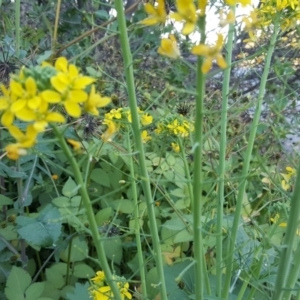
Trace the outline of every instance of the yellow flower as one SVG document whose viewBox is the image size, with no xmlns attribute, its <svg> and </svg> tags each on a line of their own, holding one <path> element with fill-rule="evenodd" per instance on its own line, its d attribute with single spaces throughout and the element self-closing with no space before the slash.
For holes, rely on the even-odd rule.
<svg viewBox="0 0 300 300">
<path fill-rule="evenodd" d="M 81 145 L 82 146 L 80 142 L 72 139 L 67 139 L 67 142 L 72 146 L 75 151 L 79 151 L 81 149 Z"/>
<path fill-rule="evenodd" d="M 161 40 L 161 44 L 159 48 L 158 49 L 158 53 L 165 56 L 169 57 L 173 59 L 178 59 L 180 56 L 180 51 L 177 45 L 177 42 L 175 36 L 172 34 L 170 34 L 168 38 L 164 38 Z"/>
<path fill-rule="evenodd" d="M 294 168 L 290 167 L 286 167 L 286 169 L 287 173 L 280 173 L 280 174 L 283 178 L 282 182 L 281 180 L 281 185 L 282 189 L 286 191 L 290 189 L 291 185 L 290 184 L 291 178 L 295 176 L 296 174 L 296 170 Z"/>
<path fill-rule="evenodd" d="M 200 10 L 199 16 L 200 14 L 200 16 L 204 16 L 206 12 L 205 12 L 207 4 L 207 0 L 198 0 L 198 7 Z"/>
<path fill-rule="evenodd" d="M 196 46 L 193 47 L 191 52 L 196 55 L 199 55 L 204 56 L 204 61 L 202 65 L 202 69 L 201 69 L 204 74 L 208 72 L 211 69 L 212 63 L 215 59 L 216 60 L 219 67 L 222 68 L 226 68 L 227 66 L 226 62 L 221 53 L 221 52 L 223 45 L 223 36 L 220 34 L 218 34 L 218 38 L 215 46 L 210 47 L 204 44 L 200 44 Z"/>
<path fill-rule="evenodd" d="M 257 11 L 255 10 L 254 10 L 250 12 L 249 17 L 245 17 L 241 20 L 245 23 L 245 29 L 248 33 L 250 38 L 250 41 L 256 41 L 257 39 L 256 35 L 254 33 L 255 29 L 261 24 L 261 22 L 258 17 Z M 247 42 L 249 40 L 244 40 L 244 42 Z"/>
<path fill-rule="evenodd" d="M 42 100 L 40 96 L 38 95 L 38 91 L 36 83 L 34 78 L 30 77 L 29 77 L 25 80 L 24 84 L 24 88 L 21 83 L 14 80 L 11 80 L 10 84 L 11 94 L 15 97 L 17 98 L 12 104 L 10 109 L 12 113 L 15 113 L 27 107 L 32 110 L 37 109 L 39 106 Z"/>
<path fill-rule="evenodd" d="M 167 14 L 165 8 L 165 1 L 163 0 L 158 0 L 156 6 L 154 6 L 150 3 L 146 3 L 144 6 L 145 10 L 149 16 L 149 17 L 141 21 L 141 24 L 147 25 L 147 26 L 164 23 L 166 22 Z"/>
<path fill-rule="evenodd" d="M 180 22 L 184 22 L 184 25 L 182 30 L 182 34 L 184 35 L 188 35 L 192 33 L 195 30 L 198 18 L 196 10 L 196 7 L 193 1 L 194 0 L 177 0 L 176 2 L 177 12 L 171 14 L 171 18 L 175 19 L 175 20 Z"/>
<path fill-rule="evenodd" d="M 103 133 L 101 137 L 104 142 L 112 141 L 112 138 L 114 135 L 118 130 L 117 126 L 116 125 L 113 121 L 109 120 L 105 120 L 105 124 L 109 126 L 108 127 L 107 130 Z"/>
<path fill-rule="evenodd" d="M 72 64 L 68 64 L 67 58 L 61 57 L 56 60 L 55 67 L 58 72 L 58 74 L 50 79 L 52 85 L 55 91 L 50 90 L 44 91 L 41 95 L 44 101 L 51 103 L 57 103 L 62 102 L 68 114 L 73 117 L 79 117 L 81 114 L 81 109 L 80 104 L 88 100 L 88 96 L 84 89 L 96 80 L 92 78 L 87 76 L 80 75 L 78 70 L 76 66 Z"/>
<path fill-rule="evenodd" d="M 99 108 L 103 107 L 107 105 L 111 102 L 111 99 L 108 97 L 103 97 L 95 92 L 95 88 L 94 85 L 92 85 L 90 93 L 87 100 L 84 104 L 84 109 L 85 111 L 94 115 L 99 115 L 99 112 L 97 108 Z"/>
<path fill-rule="evenodd" d="M 8 127 L 13 123 L 14 119 L 14 115 L 11 111 L 10 109 L 11 105 L 15 99 L 17 97 L 14 97 L 11 93 L 11 91 L 7 90 L 5 86 L 2 84 L 1 83 L 0 88 L 1 90 L 3 95 L 1 96 L 0 97 L 0 111 L 4 111 L 4 112 L 1 117 L 1 122 L 3 126 Z"/>
<path fill-rule="evenodd" d="M 222 9 L 220 12 L 220 26 L 223 27 L 227 26 L 227 25 L 235 22 L 235 16 L 233 11 L 231 9 L 228 14 L 227 13 L 225 17 L 224 18 L 224 13 Z"/>
<path fill-rule="evenodd" d="M 144 113 L 141 117 L 141 124 L 144 126 L 150 125 L 152 123 L 153 119 L 153 117 L 147 113 Z"/>
<path fill-rule="evenodd" d="M 110 287 L 108 286 L 102 286 L 100 287 L 94 287 L 96 288 L 91 291 L 92 297 L 93 295 L 93 300 L 107 300 L 114 299 L 114 296 Z M 117 284 L 119 288 L 122 300 L 127 299 L 132 299 L 132 297 L 131 293 L 128 292 L 129 285 L 127 282 L 124 284 L 118 282 Z"/>
<path fill-rule="evenodd" d="M 287 172 L 291 177 L 296 175 L 296 169 L 295 169 L 291 167 L 286 167 L 286 170 Z"/>
<path fill-rule="evenodd" d="M 174 152 L 179 153 L 180 152 L 180 148 L 179 144 L 175 143 L 172 142 L 171 145 Z"/>
<path fill-rule="evenodd" d="M 58 175 L 56 174 L 54 174 L 51 176 L 53 180 L 57 180 L 58 179 Z"/>
<path fill-rule="evenodd" d="M 16 144 L 10 144 L 5 147 L 5 151 L 7 152 L 7 157 L 10 159 L 15 160 L 19 159 L 19 156 L 23 156 L 27 154 L 27 152 L 24 148 L 23 149 L 19 143 L 14 143 Z"/>
<path fill-rule="evenodd" d="M 19 145 L 23 148 L 29 148 L 33 146 L 36 142 L 36 140 L 38 133 L 34 128 L 33 124 L 29 125 L 28 125 L 26 129 L 26 132 L 24 133 L 17 127 L 13 125 L 12 125 L 7 128 L 9 132 L 17 141 Z"/>
<path fill-rule="evenodd" d="M 142 139 L 143 143 L 147 143 L 148 141 L 152 139 L 151 136 L 149 136 L 147 131 L 145 130 L 143 130 L 142 133 Z"/>
<path fill-rule="evenodd" d="M 237 4 L 242 4 L 242 6 L 251 5 L 251 0 L 225 0 L 225 1 L 228 5 L 233 6 Z"/>
<path fill-rule="evenodd" d="M 98 284 L 103 284 L 103 283 L 105 280 L 105 275 L 103 271 L 97 271 L 96 274 L 96 276 L 91 279 L 95 284 L 100 285 Z"/>
</svg>

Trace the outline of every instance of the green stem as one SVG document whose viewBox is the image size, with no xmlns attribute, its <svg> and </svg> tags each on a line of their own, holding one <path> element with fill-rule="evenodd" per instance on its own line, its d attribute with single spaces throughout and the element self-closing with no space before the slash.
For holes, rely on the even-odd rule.
<svg viewBox="0 0 300 300">
<path fill-rule="evenodd" d="M 243 200 L 246 188 L 247 181 L 246 178 L 249 173 L 250 163 L 255 139 L 262 108 L 262 104 L 264 97 L 266 84 L 270 68 L 272 56 L 274 51 L 275 45 L 279 30 L 279 23 L 275 21 L 274 25 L 274 29 L 273 33 L 271 37 L 270 45 L 268 49 L 264 70 L 261 79 L 256 109 L 252 124 L 244 161 L 240 184 L 239 187 L 237 200 L 234 217 L 232 228 L 230 232 L 230 237 L 228 257 L 227 261 L 225 281 L 223 290 L 222 294 L 223 298 L 227 299 L 230 287 L 230 285 L 233 269 L 233 265 L 235 246 L 237 234 L 240 223 L 240 218 L 242 210 L 243 204 Z"/>
<path fill-rule="evenodd" d="M 227 142 L 227 131 L 228 109 L 228 100 L 230 81 L 230 77 L 233 45 L 235 24 L 233 22 L 229 27 L 228 38 L 227 42 L 226 55 L 226 62 L 228 67 L 225 69 L 222 90 L 222 98 L 221 121 L 220 148 L 219 157 L 219 168 L 218 172 L 219 178 L 218 198 L 217 215 L 217 224 L 216 247 L 216 296 L 221 298 L 222 290 L 222 274 L 223 266 L 222 268 L 223 256 L 223 237 L 222 233 L 223 223 L 223 214 L 225 179 L 226 154 Z M 232 6 L 232 11 L 235 15 L 235 6 Z"/>
<path fill-rule="evenodd" d="M 281 253 L 275 286 L 275 292 L 272 300 L 278 300 L 285 299 L 281 296 L 287 292 L 283 290 L 286 288 L 293 288 L 295 279 L 298 280 L 298 271 L 300 267 L 300 258 L 299 256 L 300 248 L 298 245 L 298 249 L 294 255 L 294 266 L 291 271 L 291 264 L 293 256 L 293 247 L 295 240 L 297 237 L 296 233 L 297 231 L 300 214 L 300 203 L 299 199 L 300 195 L 300 165 L 297 172 L 297 176 L 295 188 L 291 201 L 290 213 L 288 221 L 286 233 Z"/>
<path fill-rule="evenodd" d="M 184 164 L 185 176 L 187 180 L 187 184 L 190 198 L 190 206 L 193 210 L 193 189 L 192 182 L 190 174 L 190 170 L 188 166 L 185 150 L 183 146 L 183 144 L 181 138 L 178 138 L 178 140 L 182 157 L 183 162 Z"/>
<path fill-rule="evenodd" d="M 54 29 L 53 33 L 52 48 L 53 52 L 55 51 L 57 42 L 57 36 L 59 20 L 60 14 L 61 0 L 58 0 L 57 3 L 55 19 Z"/>
<path fill-rule="evenodd" d="M 156 220 L 150 182 L 150 178 L 147 169 L 143 144 L 141 135 L 137 101 L 136 96 L 134 78 L 132 57 L 130 49 L 127 31 L 126 22 L 122 0 L 115 0 L 115 8 L 117 12 L 117 18 L 120 31 L 120 36 L 121 46 L 125 70 L 126 79 L 129 103 L 132 119 L 132 127 L 135 144 L 138 152 L 141 179 L 146 202 L 149 221 L 149 225 L 151 233 L 154 251 L 153 252 L 154 259 L 155 259 L 158 276 L 160 291 L 160 299 L 167 300 L 167 294 L 164 274 L 163 263 L 161 252 L 160 242 Z"/>
<path fill-rule="evenodd" d="M 16 55 L 19 59 L 20 47 L 20 0 L 15 0 L 15 45 Z"/>
<path fill-rule="evenodd" d="M 196 262 L 195 271 L 195 299 L 203 300 L 204 292 L 204 275 L 207 271 L 205 266 L 202 231 L 201 217 L 203 205 L 202 194 L 203 176 L 202 171 L 203 157 L 202 159 L 203 139 L 203 111 L 204 105 L 205 83 L 205 74 L 202 73 L 201 69 L 203 62 L 203 57 L 199 57 L 197 67 L 197 84 L 196 88 L 197 92 L 196 98 L 195 119 L 195 139 L 193 148 L 194 150 L 194 163 L 193 186 L 193 197 L 194 201 L 193 210 L 193 223 L 194 245 L 194 258 Z M 199 18 L 199 26 L 201 33 L 201 43 L 204 44 L 206 39 L 205 30 L 205 16 Z"/>
<path fill-rule="evenodd" d="M 134 227 L 136 240 L 137 250 L 138 259 L 141 279 L 142 291 L 143 299 L 147 298 L 146 274 L 146 267 L 145 265 L 141 239 L 140 232 L 140 219 L 138 201 L 138 196 L 136 184 L 137 180 L 135 179 L 134 162 L 132 156 L 130 156 L 130 178 L 132 190 L 132 196 L 134 203 L 134 219 L 135 223 Z M 127 146 L 129 153 L 132 153 L 132 149 L 131 149 L 129 132 L 127 130 Z"/>
<path fill-rule="evenodd" d="M 96 250 L 98 259 L 102 268 L 104 272 L 108 283 L 111 288 L 114 295 L 115 299 L 120 300 L 122 299 L 118 288 L 116 283 L 113 278 L 108 262 L 106 258 L 105 251 L 103 246 L 94 214 L 91 202 L 79 167 L 75 158 L 62 133 L 58 129 L 55 125 L 52 125 L 53 131 L 59 142 L 61 146 L 63 151 L 67 158 L 73 170 L 73 175 L 78 185 L 88 221 L 91 234 Z"/>
</svg>

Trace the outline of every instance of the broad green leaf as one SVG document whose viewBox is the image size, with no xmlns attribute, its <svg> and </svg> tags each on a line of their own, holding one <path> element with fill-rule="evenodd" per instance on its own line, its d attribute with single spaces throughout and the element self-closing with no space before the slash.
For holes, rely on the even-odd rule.
<svg viewBox="0 0 300 300">
<path fill-rule="evenodd" d="M 122 242 L 120 238 L 111 238 L 109 239 L 103 240 L 103 244 L 105 251 L 106 256 L 115 263 L 119 264 L 121 262 L 122 256 Z"/>
<path fill-rule="evenodd" d="M 78 190 L 79 188 L 75 182 L 70 176 L 67 181 L 64 185 L 62 190 L 62 194 L 67 197 L 69 198 L 73 197 L 78 194 Z"/>
<path fill-rule="evenodd" d="M 92 180 L 97 183 L 103 186 L 110 187 L 110 179 L 107 172 L 102 169 L 98 168 L 97 168 L 93 170 L 91 174 L 91 180 Z"/>
<path fill-rule="evenodd" d="M 62 196 L 60 197 L 58 197 L 52 200 L 52 203 L 58 207 L 69 207 L 70 205 L 70 199 L 66 197 Z"/>
<path fill-rule="evenodd" d="M 5 240 L 10 241 L 18 238 L 18 235 L 16 229 L 14 225 L 9 224 L 4 228 L 0 227 L 0 234 Z"/>
<path fill-rule="evenodd" d="M 51 284 L 55 289 L 59 289 L 63 287 L 65 283 L 64 277 L 61 273 L 56 270 L 52 269 L 54 268 L 49 268 L 47 269 L 46 270 L 46 274 L 47 282 L 51 283 Z"/>
<path fill-rule="evenodd" d="M 67 293 L 67 299 L 70 300 L 91 300 L 88 290 L 89 289 L 89 285 L 87 281 L 84 285 L 76 282 L 75 287 L 72 293 Z"/>
<path fill-rule="evenodd" d="M 119 212 L 122 213 L 129 214 L 133 212 L 134 210 L 134 206 L 133 201 L 124 199 L 119 199 L 121 200 L 116 200 L 112 202 L 113 208 Z"/>
<path fill-rule="evenodd" d="M 176 234 L 176 236 L 174 238 L 174 243 L 184 243 L 182 242 L 192 241 L 193 239 L 193 235 L 189 232 L 187 230 L 183 230 Z"/>
<path fill-rule="evenodd" d="M 82 263 L 81 263 L 74 265 L 74 269 L 73 276 L 74 276 L 78 278 L 85 278 L 87 279 L 92 277 L 95 276 L 95 272 L 91 267 L 86 264 Z"/>
<path fill-rule="evenodd" d="M 97 213 L 95 217 L 97 225 L 100 226 L 104 224 L 106 222 L 110 220 L 113 215 L 113 209 L 112 207 L 108 207 L 103 209 L 102 209 L 99 211 Z"/>
<path fill-rule="evenodd" d="M 26 300 L 35 300 L 39 298 L 42 294 L 45 288 L 45 282 L 36 282 L 38 283 L 34 283 L 28 287 L 25 293 L 26 297 Z"/>
<path fill-rule="evenodd" d="M 9 198 L 1 194 L 0 197 L 0 206 L 7 205 L 11 205 L 13 204 L 13 200 L 12 200 Z"/>
<path fill-rule="evenodd" d="M 72 262 L 76 262 L 84 260 L 87 257 L 88 253 L 88 245 L 85 239 L 81 237 L 76 237 L 72 240 L 71 247 L 71 253 L 70 257 L 68 257 L 69 255 L 69 249 L 70 245 L 60 254 L 60 258 L 67 263 L 68 259 Z"/>
<path fill-rule="evenodd" d="M 25 291 L 30 284 L 31 282 L 31 278 L 29 274 L 24 270 L 21 268 L 13 266 L 7 280 L 5 290 L 5 294 L 8 300 L 24 300 Z"/>
<path fill-rule="evenodd" d="M 35 219 L 24 216 L 17 217 L 16 221 L 18 225 L 18 232 L 23 239 L 32 244 L 38 246 L 44 247 L 53 245 L 58 239 L 61 233 L 61 223 L 59 222 L 60 214 L 57 208 L 53 207 L 52 205 L 48 205 L 40 212 L 39 216 Z"/>
</svg>

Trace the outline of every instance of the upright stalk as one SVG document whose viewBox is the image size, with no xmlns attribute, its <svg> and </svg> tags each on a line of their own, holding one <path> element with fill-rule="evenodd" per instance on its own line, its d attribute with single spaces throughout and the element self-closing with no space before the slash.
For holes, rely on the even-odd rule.
<svg viewBox="0 0 300 300">
<path fill-rule="evenodd" d="M 218 194 L 217 219 L 216 251 L 217 254 L 216 259 L 216 296 L 221 298 L 222 288 L 222 280 L 223 244 L 223 237 L 222 233 L 223 223 L 223 208 L 224 198 L 225 176 L 226 155 L 227 139 L 227 129 L 228 107 L 228 98 L 230 81 L 230 77 L 232 57 L 233 44 L 234 36 L 234 31 L 235 23 L 230 23 L 229 28 L 228 37 L 226 50 L 226 57 L 227 69 L 225 69 L 222 90 L 222 98 L 221 121 L 221 128 L 220 143 L 218 179 L 219 183 Z M 235 15 L 235 6 L 230 7 Z"/>
<path fill-rule="evenodd" d="M 132 127 L 135 144 L 138 154 L 140 169 L 140 174 L 148 212 L 149 222 L 153 245 L 154 250 L 153 254 L 156 264 L 160 290 L 160 299 L 167 300 L 167 296 L 166 285 L 164 276 L 163 261 L 161 253 L 160 241 L 158 231 L 155 215 L 154 206 L 151 189 L 149 176 L 146 165 L 144 149 L 141 134 L 137 102 L 136 97 L 134 78 L 132 57 L 130 49 L 125 17 L 122 0 L 115 0 L 115 8 L 117 12 L 117 17 L 120 33 L 121 49 L 124 63 L 127 87 L 129 103 L 132 119 Z"/>
<path fill-rule="evenodd" d="M 194 151 L 194 163 L 193 186 L 193 223 L 194 245 L 194 258 L 196 263 L 195 268 L 195 299 L 202 300 L 204 293 L 204 275 L 206 271 L 204 256 L 201 218 L 203 204 L 202 193 L 203 187 L 202 160 L 203 138 L 203 117 L 205 86 L 205 74 L 202 73 L 201 69 L 203 62 L 203 57 L 199 57 L 197 65 L 197 84 L 196 88 L 197 92 L 196 98 L 195 121 L 195 143 L 193 147 Z M 204 44 L 206 39 L 205 30 L 205 15 L 199 19 L 199 26 L 201 34 L 201 43 Z"/>
<path fill-rule="evenodd" d="M 78 184 L 82 200 L 86 212 L 87 220 L 88 218 L 89 227 L 94 244 L 96 248 L 98 259 L 103 270 L 108 283 L 112 290 L 115 299 L 120 300 L 122 299 L 117 285 L 112 276 L 112 274 L 106 257 L 104 248 L 101 239 L 92 206 L 80 169 L 76 160 L 62 133 L 59 131 L 55 125 L 52 125 L 53 131 L 59 142 L 61 146 L 63 151 L 67 158 L 73 170 L 73 175 L 77 184 Z"/>
<path fill-rule="evenodd" d="M 291 264 L 293 256 L 293 245 L 297 237 L 296 235 L 300 214 L 300 203 L 299 199 L 300 195 L 300 166 L 297 172 L 297 176 L 295 189 L 291 200 L 291 204 L 290 213 L 288 221 L 286 233 L 280 256 L 280 258 L 276 281 L 275 286 L 275 292 L 272 300 L 290 299 L 291 291 L 284 291 L 284 288 L 288 289 L 292 289 L 294 286 L 294 284 L 298 278 L 300 262 L 299 253 L 300 255 L 300 251 L 299 244 L 297 250 L 294 255 L 294 266 L 295 267 L 291 268 Z M 288 299 L 282 296 L 288 296 Z"/>
<path fill-rule="evenodd" d="M 130 178 L 132 190 L 132 196 L 134 203 L 134 216 L 133 214 L 135 224 L 134 229 L 135 229 L 135 233 L 137 249 L 138 260 L 139 264 L 141 281 L 143 299 L 147 298 L 146 272 L 145 258 L 143 254 L 142 247 L 140 232 L 140 219 L 138 203 L 138 198 L 137 189 L 136 185 L 137 183 L 135 178 L 134 163 L 132 156 L 130 156 Z M 127 148 L 129 153 L 132 153 L 130 142 L 129 132 L 127 130 Z"/>
<path fill-rule="evenodd" d="M 61 0 L 58 0 L 57 3 L 56 10 L 55 21 L 53 35 L 52 44 L 52 48 L 53 52 L 55 51 L 57 42 L 57 36 L 59 21 L 60 14 Z"/>
<path fill-rule="evenodd" d="M 273 33 L 271 37 L 270 45 L 268 49 L 264 70 L 262 75 L 261 80 L 255 113 L 252 124 L 244 161 L 243 166 L 240 185 L 239 184 L 238 194 L 234 217 L 232 228 L 229 234 L 229 248 L 228 257 L 226 265 L 226 273 L 224 286 L 222 294 L 223 298 L 227 299 L 229 292 L 233 269 L 233 265 L 235 246 L 238 229 L 239 226 L 241 213 L 243 205 L 243 199 L 246 187 L 247 181 L 247 177 L 249 172 L 251 157 L 255 139 L 262 108 L 262 103 L 264 98 L 265 92 L 266 83 L 268 78 L 272 56 L 274 51 L 275 45 L 279 30 L 279 22 L 275 19 L 274 25 L 274 29 Z"/>
<path fill-rule="evenodd" d="M 19 59 L 20 47 L 20 0 L 15 0 L 15 47 L 16 55 Z"/>
</svg>

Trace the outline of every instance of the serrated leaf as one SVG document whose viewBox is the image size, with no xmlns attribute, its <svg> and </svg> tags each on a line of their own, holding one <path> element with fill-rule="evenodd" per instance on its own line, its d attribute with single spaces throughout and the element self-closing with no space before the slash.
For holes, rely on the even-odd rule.
<svg viewBox="0 0 300 300">
<path fill-rule="evenodd" d="M 91 300 L 88 290 L 89 286 L 90 285 L 86 282 L 84 285 L 76 282 L 75 287 L 72 293 L 67 293 L 67 299 L 70 300 Z"/>
<path fill-rule="evenodd" d="M 31 282 L 31 278 L 29 274 L 21 268 L 13 266 L 7 280 L 5 290 L 5 294 L 8 300 L 24 300 L 24 297 L 25 291 L 30 284 Z"/>
<path fill-rule="evenodd" d="M 95 271 L 89 266 L 88 265 L 83 263 L 79 263 L 74 266 L 74 270 L 73 275 L 74 276 L 78 278 L 85 278 L 87 279 L 93 277 L 95 275 Z"/>
<path fill-rule="evenodd" d="M 47 205 L 41 212 L 37 219 L 21 216 L 17 217 L 16 221 L 18 225 L 19 229 L 17 230 L 21 237 L 31 244 L 42 247 L 49 246 L 53 245 L 58 239 L 61 233 L 61 223 L 59 222 L 60 214 L 57 208 L 56 208 L 51 205 Z"/>
<path fill-rule="evenodd" d="M 77 195 L 79 187 L 77 185 L 74 180 L 70 177 L 69 177 L 67 181 L 64 185 L 62 190 L 62 194 L 67 197 L 70 198 L 75 196 L 76 195 Z"/>
<path fill-rule="evenodd" d="M 34 283 L 28 287 L 25 293 L 26 297 L 26 300 L 35 300 L 39 298 L 42 294 L 45 288 L 45 282 L 36 282 L 38 283 Z"/>
<path fill-rule="evenodd" d="M 7 205 L 11 205 L 13 204 L 13 200 L 12 200 L 9 198 L 1 194 L 0 197 L 0 206 Z"/>
<path fill-rule="evenodd" d="M 97 168 L 92 171 L 91 176 L 90 178 L 95 182 L 101 185 L 106 187 L 110 187 L 110 179 L 107 173 L 103 169 Z"/>
</svg>

